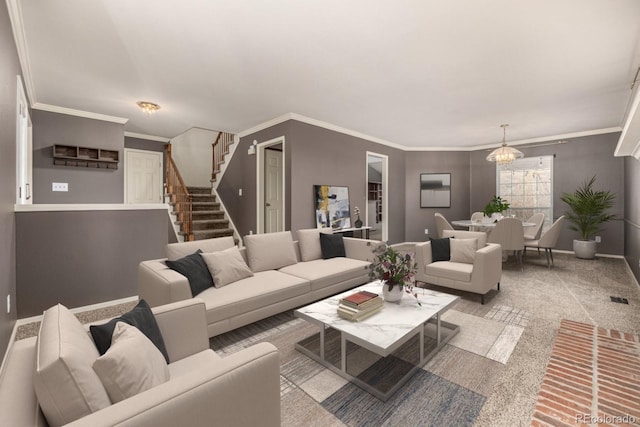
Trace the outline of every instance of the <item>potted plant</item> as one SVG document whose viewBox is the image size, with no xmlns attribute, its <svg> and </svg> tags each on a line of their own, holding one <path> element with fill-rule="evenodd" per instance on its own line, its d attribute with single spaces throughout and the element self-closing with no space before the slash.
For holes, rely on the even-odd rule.
<svg viewBox="0 0 640 427">
<path fill-rule="evenodd" d="M 499 196 L 494 195 L 494 196 L 486 206 L 484 207 L 483 212 L 486 218 L 492 218 L 487 222 L 497 222 L 502 217 L 502 213 L 507 210 L 510 206 L 509 202 L 503 199 Z"/>
<path fill-rule="evenodd" d="M 609 191 L 599 190 L 594 190 L 593 186 L 596 180 L 595 174 L 590 180 L 586 181 L 577 189 L 572 193 L 564 193 L 560 199 L 569 206 L 570 211 L 566 212 L 566 219 L 572 225 L 568 226 L 571 230 L 578 231 L 580 238 L 573 241 L 574 252 L 577 258 L 592 259 L 595 257 L 596 249 L 596 241 L 591 239 L 597 232 L 601 231 L 601 224 L 611 221 L 616 216 L 606 212 L 614 206 L 615 194 Z"/>
<path fill-rule="evenodd" d="M 375 258 L 370 267 L 369 276 L 371 280 L 381 280 L 383 287 L 383 296 L 385 301 L 392 302 L 399 302 L 404 292 L 413 295 L 420 306 L 417 295 L 414 291 L 415 279 L 415 275 L 417 268 L 413 253 L 400 253 L 390 246 L 382 244 L 373 250 Z"/>
</svg>

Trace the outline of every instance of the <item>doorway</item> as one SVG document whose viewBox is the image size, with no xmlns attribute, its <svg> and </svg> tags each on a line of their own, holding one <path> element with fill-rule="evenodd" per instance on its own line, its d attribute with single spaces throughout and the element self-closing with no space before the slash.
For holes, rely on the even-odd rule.
<svg viewBox="0 0 640 427">
<path fill-rule="evenodd" d="M 366 152 L 366 178 L 367 192 L 366 217 L 366 225 L 372 227 L 370 233 L 370 238 L 377 240 L 388 241 L 388 156 L 371 152 Z"/>
<path fill-rule="evenodd" d="M 32 124 L 27 101 L 23 86 L 21 77 L 17 76 L 16 126 L 16 160 L 17 164 L 16 171 L 16 204 L 33 204 L 32 190 Z"/>
<path fill-rule="evenodd" d="M 132 204 L 162 203 L 162 196 L 163 189 L 162 182 L 163 160 L 163 153 L 151 151 L 132 149 L 124 149 L 125 160 L 124 164 L 125 170 L 124 178 L 125 184 L 125 203 Z"/>
<path fill-rule="evenodd" d="M 268 233 L 284 231 L 285 227 L 285 191 L 286 187 L 285 180 L 285 163 L 286 153 L 284 136 L 261 143 L 256 145 L 257 183 L 257 233 Z"/>
</svg>

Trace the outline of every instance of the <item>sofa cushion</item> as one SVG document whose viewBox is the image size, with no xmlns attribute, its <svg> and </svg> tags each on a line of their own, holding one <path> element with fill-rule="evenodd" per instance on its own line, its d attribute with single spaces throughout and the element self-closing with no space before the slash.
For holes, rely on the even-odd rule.
<svg viewBox="0 0 640 427">
<path fill-rule="evenodd" d="M 112 319 L 107 323 L 96 325 L 90 325 L 90 331 L 91 335 L 100 355 L 104 355 L 112 344 L 112 338 L 117 322 L 124 322 L 137 328 L 152 342 L 161 353 L 165 359 L 166 363 L 169 363 L 169 359 L 165 344 L 156 320 L 148 303 L 143 299 L 130 311 L 117 318 Z"/>
<path fill-rule="evenodd" d="M 432 262 L 441 261 L 450 261 L 450 238 L 440 238 L 436 239 L 430 238 L 432 257 Z"/>
<path fill-rule="evenodd" d="M 343 235 L 341 234 L 323 234 L 320 236 L 320 240 L 322 255 L 322 259 L 329 259 L 337 257 L 346 257 L 346 252 L 344 244 Z"/>
<path fill-rule="evenodd" d="M 254 276 L 234 282 L 222 288 L 210 288 L 197 297 L 204 300 L 206 307 L 207 322 L 210 324 L 277 303 L 308 293 L 310 289 L 310 281 L 274 270 L 268 270 L 254 273 Z"/>
<path fill-rule="evenodd" d="M 246 248 L 246 252 L 249 266 L 254 273 L 267 270 L 274 270 L 297 262 L 297 258 L 291 234 L 288 230 L 283 232 L 248 235 L 244 237 L 244 241 Z"/>
<path fill-rule="evenodd" d="M 456 262 L 472 264 L 474 263 L 475 253 L 477 249 L 477 239 L 460 239 L 456 238 L 451 240 L 450 244 L 451 246 L 451 261 Z"/>
<path fill-rule="evenodd" d="M 428 276 L 433 276 L 463 282 L 470 282 L 473 269 L 473 264 L 461 263 L 446 261 L 442 261 L 429 264 L 425 266 L 425 274 Z"/>
<path fill-rule="evenodd" d="M 108 395 L 92 366 L 99 354 L 88 333 L 73 314 L 63 305 L 58 304 L 44 312 L 36 344 L 36 364 L 33 379 L 35 391 L 41 408 L 51 427 L 63 425 L 111 405 Z"/>
<path fill-rule="evenodd" d="M 154 344 L 137 328 L 123 322 L 118 322 L 115 327 L 112 339 L 112 344 L 107 352 L 95 360 L 93 368 L 98 375 L 110 398 L 113 403 L 121 401 L 165 382 L 169 380 L 169 370 L 164 357 Z"/>
<path fill-rule="evenodd" d="M 231 248 L 211 253 L 201 253 L 200 255 L 204 260 L 212 276 L 215 287 L 219 288 L 241 279 L 253 276 L 253 273 L 247 265 L 238 248 L 235 246 Z"/>
<path fill-rule="evenodd" d="M 325 260 L 317 260 L 306 262 L 302 262 L 282 268 L 278 271 L 302 278 L 310 281 L 312 291 L 325 288 L 330 285 L 337 284 L 344 281 L 363 276 L 365 281 L 368 276 L 370 262 L 346 258 L 338 257 Z"/>
<path fill-rule="evenodd" d="M 184 257 L 194 252 L 199 249 L 205 253 L 209 253 L 227 249 L 235 245 L 235 242 L 232 236 L 221 237 L 194 241 L 166 244 L 166 258 L 169 260 L 174 261 Z"/>
<path fill-rule="evenodd" d="M 477 239 L 477 249 L 480 249 L 486 246 L 487 240 L 487 233 L 478 231 L 454 230 L 443 230 L 443 237 L 452 237 L 458 239 L 466 239 L 473 238 Z"/>
<path fill-rule="evenodd" d="M 173 261 L 169 260 L 165 261 L 167 266 L 185 276 L 188 280 L 192 295 L 194 297 L 209 287 L 213 286 L 213 280 L 205 262 L 199 254 L 203 251 L 199 248 L 197 251 L 178 260 Z"/>
<path fill-rule="evenodd" d="M 332 234 L 332 228 L 316 228 L 310 229 L 298 230 L 296 233 L 300 251 L 301 261 L 310 261 L 322 258 L 322 253 L 320 241 L 320 234 Z"/>
</svg>

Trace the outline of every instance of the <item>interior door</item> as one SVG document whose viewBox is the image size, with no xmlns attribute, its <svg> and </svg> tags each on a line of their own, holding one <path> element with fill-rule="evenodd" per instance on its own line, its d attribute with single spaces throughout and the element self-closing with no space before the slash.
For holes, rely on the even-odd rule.
<svg viewBox="0 0 640 427">
<path fill-rule="evenodd" d="M 162 153 L 149 151 L 129 149 L 125 149 L 125 181 L 126 203 L 131 204 L 162 203 Z"/>
<path fill-rule="evenodd" d="M 32 193 L 33 189 L 32 184 L 32 125 L 29 112 L 28 105 L 20 76 L 17 77 L 17 101 L 16 105 L 17 109 L 16 134 L 17 175 L 16 204 L 32 204 L 33 200 Z"/>
<path fill-rule="evenodd" d="M 282 192 L 283 184 L 282 151 L 275 149 L 266 148 L 265 151 L 265 211 L 265 233 L 284 231 L 283 217 L 284 205 L 283 207 L 284 198 Z"/>
</svg>

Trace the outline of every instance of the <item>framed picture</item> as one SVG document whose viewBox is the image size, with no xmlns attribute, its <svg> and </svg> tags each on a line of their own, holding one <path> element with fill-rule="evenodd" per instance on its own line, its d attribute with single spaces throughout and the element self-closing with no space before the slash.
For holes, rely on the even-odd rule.
<svg viewBox="0 0 640 427">
<path fill-rule="evenodd" d="M 322 228 L 329 227 L 335 229 L 351 228 L 351 222 L 348 187 L 325 185 L 314 185 L 313 188 L 315 207 L 314 211 L 317 228 Z"/>
<path fill-rule="evenodd" d="M 450 207 L 451 173 L 424 173 L 420 175 L 420 208 L 433 208 Z"/>
</svg>

